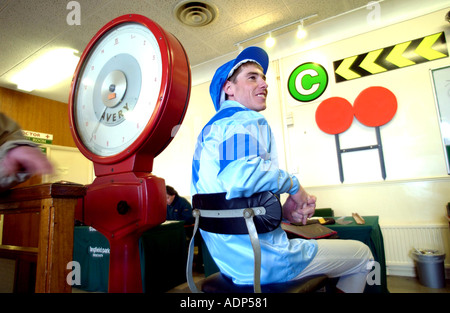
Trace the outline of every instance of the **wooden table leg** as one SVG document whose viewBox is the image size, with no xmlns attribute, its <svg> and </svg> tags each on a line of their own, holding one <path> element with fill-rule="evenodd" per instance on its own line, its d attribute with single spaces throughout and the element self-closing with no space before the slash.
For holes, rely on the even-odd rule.
<svg viewBox="0 0 450 313">
<path fill-rule="evenodd" d="M 38 250 L 36 289 L 36 293 L 71 292 L 72 286 L 66 282 L 66 278 L 72 268 L 67 269 L 67 265 L 73 258 L 73 249 L 74 213 L 77 199 L 59 198 L 52 198 L 50 199 L 43 199 L 41 205 L 40 230 Z"/>
</svg>

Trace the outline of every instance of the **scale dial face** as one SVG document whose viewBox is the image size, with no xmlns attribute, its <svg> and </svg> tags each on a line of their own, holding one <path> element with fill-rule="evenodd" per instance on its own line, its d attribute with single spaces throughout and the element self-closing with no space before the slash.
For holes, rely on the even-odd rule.
<svg viewBox="0 0 450 313">
<path fill-rule="evenodd" d="M 128 149 L 144 130 L 157 106 L 163 81 L 162 76 L 162 60 L 157 38 L 146 26 L 138 23 L 129 22 L 121 24 L 105 33 L 95 44 L 85 59 L 83 65 L 78 74 L 78 80 L 73 105 L 73 109 L 76 131 L 84 147 L 94 154 L 103 157 L 113 156 Z"/>
</svg>

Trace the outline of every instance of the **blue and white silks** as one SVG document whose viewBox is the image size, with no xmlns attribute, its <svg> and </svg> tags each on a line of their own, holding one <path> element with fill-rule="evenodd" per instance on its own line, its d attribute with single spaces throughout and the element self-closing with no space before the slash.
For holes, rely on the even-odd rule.
<svg viewBox="0 0 450 313">
<path fill-rule="evenodd" d="M 248 197 L 258 192 L 270 191 L 276 194 L 287 193 L 293 194 L 299 190 L 300 185 L 296 177 L 279 168 L 276 148 L 271 129 L 263 115 L 247 108 L 237 102 L 228 100 L 222 103 L 217 113 L 204 128 L 199 135 L 193 159 L 191 191 L 192 195 L 227 192 L 226 198 Z M 293 239 L 289 240 L 282 229 L 280 227 L 269 233 L 259 234 L 262 257 L 261 280 L 262 284 L 287 281 L 293 279 L 306 267 L 317 252 L 317 243 L 313 240 Z M 231 235 L 217 234 L 201 231 L 203 237 L 210 253 L 222 273 L 232 278 L 236 284 L 253 284 L 253 252 L 250 240 L 248 235 Z"/>
</svg>

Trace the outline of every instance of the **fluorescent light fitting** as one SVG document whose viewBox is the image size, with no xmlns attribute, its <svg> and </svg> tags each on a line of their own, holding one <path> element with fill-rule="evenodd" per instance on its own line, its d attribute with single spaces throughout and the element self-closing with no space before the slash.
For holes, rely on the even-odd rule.
<svg viewBox="0 0 450 313">
<path fill-rule="evenodd" d="M 48 88 L 67 78 L 72 76 L 79 61 L 79 57 L 73 54 L 79 52 L 75 50 L 67 48 L 60 48 L 48 52 L 40 57 L 23 70 L 11 78 L 12 82 L 16 84 L 18 89 L 30 92 L 32 90 Z"/>
</svg>

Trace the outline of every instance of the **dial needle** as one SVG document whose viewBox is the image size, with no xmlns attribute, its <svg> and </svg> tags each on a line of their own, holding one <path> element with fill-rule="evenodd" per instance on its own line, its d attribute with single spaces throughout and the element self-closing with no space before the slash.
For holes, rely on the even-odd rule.
<svg viewBox="0 0 450 313">
<path fill-rule="evenodd" d="M 100 114 L 100 118 L 97 122 L 97 124 L 94 129 L 91 136 L 90 141 L 91 142 L 92 142 L 94 135 L 97 131 L 101 123 L 100 122 L 100 121 L 104 115 L 106 111 L 107 108 L 109 108 L 105 106 L 105 107 L 101 115 Z"/>
</svg>

